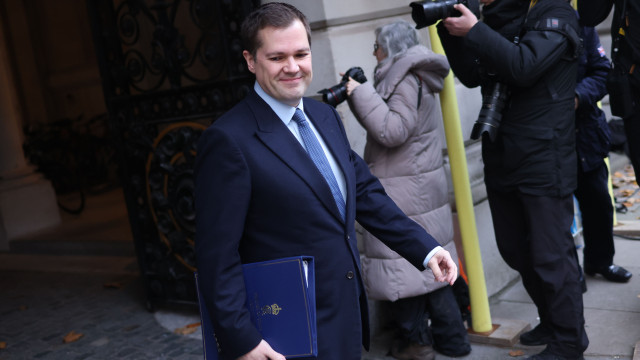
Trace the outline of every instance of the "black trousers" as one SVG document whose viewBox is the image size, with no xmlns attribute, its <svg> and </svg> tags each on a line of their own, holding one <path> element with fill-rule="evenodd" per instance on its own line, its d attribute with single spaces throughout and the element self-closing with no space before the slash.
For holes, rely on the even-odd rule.
<svg viewBox="0 0 640 360">
<path fill-rule="evenodd" d="M 612 200 L 608 190 L 608 170 L 605 162 L 603 160 L 602 163 L 598 168 L 588 172 L 585 172 L 579 169 L 578 174 L 578 186 L 575 193 L 582 216 L 583 235 L 585 244 L 584 253 L 584 267 L 605 267 L 612 264 L 615 251 L 613 235 L 613 209 Z"/>
<path fill-rule="evenodd" d="M 430 293 L 413 297 L 400 299 L 390 303 L 390 310 L 393 320 L 399 328 L 400 338 L 404 340 L 406 346 L 410 343 L 416 343 L 424 345 L 433 345 L 436 350 L 451 353 L 456 353 L 469 346 L 468 336 L 462 318 L 452 287 L 448 285 Z M 431 319 L 431 326 L 428 325 L 427 319 Z"/>
<path fill-rule="evenodd" d="M 634 107 L 634 113 L 630 116 L 623 119 L 625 133 L 629 151 L 630 160 L 636 173 L 640 175 L 640 101 L 636 100 Z"/>
<path fill-rule="evenodd" d="M 588 345 L 588 339 L 585 332 L 581 286 L 579 282 L 580 272 L 573 238 L 570 230 L 573 220 L 573 197 L 569 195 L 561 197 L 532 196 L 519 192 L 501 193 L 488 190 L 488 197 L 493 220 L 498 249 L 506 263 L 520 274 L 525 288 L 537 308 L 542 324 L 552 332 L 553 338 L 546 347 L 555 353 L 571 359 L 580 357 Z"/>
</svg>

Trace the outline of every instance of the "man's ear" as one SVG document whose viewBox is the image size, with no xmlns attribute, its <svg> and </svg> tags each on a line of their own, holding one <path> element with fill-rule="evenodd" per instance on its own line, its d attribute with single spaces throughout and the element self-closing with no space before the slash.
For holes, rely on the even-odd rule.
<svg viewBox="0 0 640 360">
<path fill-rule="evenodd" d="M 249 71 L 255 74 L 255 60 L 251 53 L 249 51 L 245 50 L 243 52 L 243 56 L 245 59 L 246 60 Z"/>
</svg>

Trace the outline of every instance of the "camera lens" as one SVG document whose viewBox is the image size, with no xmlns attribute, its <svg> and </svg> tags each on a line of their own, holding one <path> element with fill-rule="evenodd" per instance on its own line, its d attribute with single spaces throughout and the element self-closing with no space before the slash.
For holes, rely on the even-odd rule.
<svg viewBox="0 0 640 360">
<path fill-rule="evenodd" d="M 439 20 L 451 16 L 454 10 L 453 6 L 459 2 L 456 0 L 428 0 L 426 1 L 409 3 L 412 9 L 412 18 L 416 24 L 416 28 L 419 29 L 435 24 Z"/>
<path fill-rule="evenodd" d="M 343 102 L 347 98 L 346 87 L 345 83 L 342 82 L 330 88 L 321 90 L 318 92 L 322 94 L 322 98 L 324 102 L 335 107 L 339 104 Z"/>
<path fill-rule="evenodd" d="M 490 93 L 484 95 L 482 107 L 480 111 L 479 116 L 472 130 L 471 139 L 478 139 L 485 133 L 487 133 L 492 142 L 495 140 L 502 118 L 502 113 L 503 111 L 509 96 L 509 91 L 506 85 L 497 82 L 493 84 Z"/>
</svg>

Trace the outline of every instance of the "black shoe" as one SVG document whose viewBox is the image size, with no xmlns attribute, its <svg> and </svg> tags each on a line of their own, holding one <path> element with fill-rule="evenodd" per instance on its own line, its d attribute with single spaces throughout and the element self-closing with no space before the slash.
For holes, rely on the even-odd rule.
<svg viewBox="0 0 640 360">
<path fill-rule="evenodd" d="M 570 358 L 559 355 L 553 353 L 547 349 L 546 349 L 540 353 L 534 355 L 526 358 L 525 360 L 584 360 L 584 357 L 582 356 Z"/>
<path fill-rule="evenodd" d="M 527 332 L 522 333 L 519 340 L 522 345 L 530 346 L 534 346 L 545 345 L 552 339 L 552 335 L 549 329 L 545 327 L 541 324 L 539 324 L 533 329 Z"/>
<path fill-rule="evenodd" d="M 600 274 L 606 279 L 613 282 L 617 282 L 621 283 L 628 282 L 632 275 L 629 271 L 619 266 L 611 265 L 607 267 L 599 267 L 601 268 L 585 266 L 583 271 L 587 274 L 591 276 L 595 276 L 596 274 Z"/>
<path fill-rule="evenodd" d="M 454 357 L 452 358 L 462 357 L 467 355 L 471 352 L 471 348 L 470 344 L 466 343 L 464 343 L 457 346 L 456 349 L 451 349 L 451 345 L 447 348 L 443 348 L 436 345 L 434 345 L 434 348 L 437 352 L 442 354 L 448 357 Z"/>
</svg>

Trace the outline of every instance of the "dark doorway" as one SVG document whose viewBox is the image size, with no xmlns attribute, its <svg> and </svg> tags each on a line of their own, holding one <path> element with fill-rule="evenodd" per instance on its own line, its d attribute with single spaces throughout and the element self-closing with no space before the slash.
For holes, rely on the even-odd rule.
<svg viewBox="0 0 640 360">
<path fill-rule="evenodd" d="M 194 240 L 195 222 L 192 165 L 195 157 L 197 140 L 203 129 L 246 95 L 255 80 L 244 65 L 239 36 L 240 24 L 245 15 L 258 5 L 259 1 L 203 0 L 148 1 L 88 0 L 87 4 L 108 116 L 117 154 L 121 181 L 141 272 L 146 282 L 150 309 L 157 303 L 192 303 L 196 300 L 193 272 L 195 268 Z"/>
</svg>

